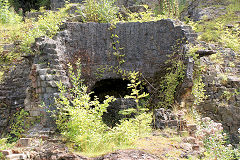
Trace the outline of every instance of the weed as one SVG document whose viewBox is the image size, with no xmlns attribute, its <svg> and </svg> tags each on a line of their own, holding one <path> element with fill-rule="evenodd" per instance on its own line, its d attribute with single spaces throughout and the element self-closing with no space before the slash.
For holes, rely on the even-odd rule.
<svg viewBox="0 0 240 160">
<path fill-rule="evenodd" d="M 81 15 L 84 22 L 92 22 L 105 23 L 109 23 L 115 19 L 117 15 L 118 9 L 114 4 L 115 0 L 85 0 L 83 4 L 84 4 L 84 9 L 79 9 L 77 12 Z"/>
<path fill-rule="evenodd" d="M 25 130 L 29 128 L 30 125 L 26 122 L 27 118 L 27 116 L 30 114 L 27 112 L 23 110 L 25 109 L 20 110 L 22 111 L 16 113 L 13 117 L 12 121 L 10 125 L 10 130 L 11 128 L 10 134 L 8 140 L 10 142 L 14 142 L 18 140 L 20 137 L 21 139 L 22 132 L 23 134 Z"/>
<path fill-rule="evenodd" d="M 206 118 L 202 118 L 200 122 L 199 120 L 200 126 L 200 128 L 198 132 L 198 137 L 203 140 L 205 149 L 206 149 L 205 156 L 204 160 L 205 159 L 222 159 L 229 160 L 237 158 L 237 159 L 240 157 L 235 157 L 239 155 L 239 151 L 237 149 L 233 149 L 232 144 L 226 145 L 226 134 L 224 133 L 223 132 L 222 124 L 220 123 L 216 123 L 209 118 L 207 116 Z"/>
<path fill-rule="evenodd" d="M 11 24 L 18 23 L 21 19 L 21 17 L 15 13 L 13 9 L 9 7 L 11 6 L 10 5 L 8 1 L 9 0 L 0 0 L 0 23 L 5 24 Z"/>
<path fill-rule="evenodd" d="M 90 96 L 91 93 L 87 93 L 87 86 L 83 85 L 83 81 L 81 78 L 81 67 L 78 68 L 75 74 L 71 66 L 69 66 L 69 71 L 70 77 L 73 87 L 68 89 L 61 82 L 57 84 L 61 93 L 59 97 L 55 99 L 58 112 L 53 112 L 53 114 L 56 119 L 56 123 L 62 134 L 67 140 L 74 143 L 77 150 L 87 153 L 91 152 L 92 153 L 105 151 L 109 151 L 113 148 L 118 148 L 122 146 L 127 146 L 132 144 L 137 138 L 141 136 L 146 135 L 146 131 L 149 131 L 151 119 L 151 115 L 142 112 L 137 115 L 136 118 L 133 118 L 121 120 L 120 124 L 113 128 L 108 127 L 107 125 L 103 123 L 102 118 L 103 113 L 107 111 L 107 108 L 111 102 L 116 98 L 107 96 L 103 103 L 99 102 L 97 96 L 92 102 Z M 141 98 L 141 95 L 137 94 L 137 99 Z M 131 96 L 135 96 L 136 91 Z"/>
<path fill-rule="evenodd" d="M 182 81 L 185 75 L 184 69 L 185 71 L 185 64 L 184 66 L 182 59 L 181 61 L 182 56 L 180 55 L 174 56 L 178 53 L 173 53 L 173 54 L 169 56 L 169 60 L 165 62 L 168 63 L 170 63 L 171 67 L 167 68 L 168 73 L 164 76 L 162 82 L 161 80 L 160 89 L 161 87 L 159 94 L 160 92 L 159 96 L 161 100 L 159 103 L 159 106 L 164 107 L 170 107 L 175 101 L 175 95 L 177 87 Z"/>
</svg>

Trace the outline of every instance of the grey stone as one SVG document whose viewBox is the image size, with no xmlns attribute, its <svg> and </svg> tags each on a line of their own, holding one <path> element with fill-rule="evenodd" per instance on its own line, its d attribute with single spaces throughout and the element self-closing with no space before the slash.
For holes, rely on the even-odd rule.
<svg viewBox="0 0 240 160">
<path fill-rule="evenodd" d="M 46 88 L 46 93 L 53 93 L 57 92 L 57 88 L 47 87 Z"/>
<path fill-rule="evenodd" d="M 41 80 L 41 81 L 45 81 L 46 79 L 46 75 L 41 75 L 39 76 Z"/>
<path fill-rule="evenodd" d="M 190 131 L 196 131 L 197 129 L 197 125 L 195 124 L 188 124 L 187 126 Z"/>
<path fill-rule="evenodd" d="M 36 117 L 40 115 L 40 112 L 38 111 L 29 111 L 30 115 L 31 116 Z"/>
<path fill-rule="evenodd" d="M 12 159 L 17 160 L 26 160 L 27 159 L 27 155 L 23 154 L 10 154 L 12 155 L 8 155 L 6 156 L 7 160 L 14 160 Z"/>
<path fill-rule="evenodd" d="M 57 86 L 57 82 L 55 81 L 51 81 L 49 82 L 48 82 L 51 87 L 56 88 Z"/>
<path fill-rule="evenodd" d="M 191 151 L 192 149 L 192 145 L 189 143 L 183 143 L 179 145 L 181 146 L 180 147 L 185 150 L 187 151 Z"/>
<path fill-rule="evenodd" d="M 51 49 L 56 49 L 56 44 L 52 43 L 45 43 L 45 46 L 43 47 Z"/>
<path fill-rule="evenodd" d="M 21 147 L 25 147 L 29 146 L 29 145 L 31 141 L 31 139 L 29 138 L 20 138 L 17 143 L 18 146 Z"/>
<path fill-rule="evenodd" d="M 195 144 L 196 143 L 196 139 L 193 137 L 187 137 L 183 139 L 183 142 L 186 143 Z"/>
<path fill-rule="evenodd" d="M 42 81 L 41 83 L 41 87 L 45 87 L 44 88 L 48 87 L 48 85 L 46 81 Z"/>
<path fill-rule="evenodd" d="M 54 79 L 54 75 L 46 75 L 46 81 L 52 81 Z"/>
<path fill-rule="evenodd" d="M 49 48 L 44 48 L 43 51 L 43 53 L 48 54 L 57 54 L 57 51 L 55 49 Z"/>
<path fill-rule="evenodd" d="M 47 69 L 39 69 L 38 71 L 39 75 L 46 75 L 47 73 Z"/>
</svg>

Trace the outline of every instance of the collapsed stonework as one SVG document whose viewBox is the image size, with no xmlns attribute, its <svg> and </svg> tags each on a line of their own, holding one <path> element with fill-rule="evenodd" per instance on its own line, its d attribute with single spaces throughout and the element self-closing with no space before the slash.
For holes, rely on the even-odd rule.
<svg viewBox="0 0 240 160">
<path fill-rule="evenodd" d="M 163 75 L 167 66 L 164 62 L 168 59 L 168 56 L 174 52 L 178 52 L 183 53 L 186 41 L 193 41 L 196 36 L 196 34 L 191 33 L 191 29 L 186 26 L 175 26 L 172 20 L 167 19 L 155 22 L 139 23 L 120 23 L 116 24 L 116 28 L 111 30 L 111 24 L 87 23 L 66 23 L 64 26 L 64 31 L 59 32 L 53 39 L 43 38 L 37 39 L 35 45 L 35 51 L 41 53 L 34 58 L 31 75 L 32 83 L 31 89 L 37 94 L 39 98 L 35 104 L 32 99 L 26 98 L 25 103 L 26 110 L 30 112 L 31 116 L 38 116 L 50 109 L 47 107 L 43 110 L 38 107 L 39 102 L 44 102 L 46 106 L 50 106 L 54 101 L 53 97 L 58 94 L 56 83 L 60 80 L 65 84 L 69 86 L 70 85 L 67 73 L 66 64 L 69 63 L 74 64 L 80 57 L 82 68 L 82 78 L 84 79 L 90 90 L 94 90 L 97 83 L 103 80 L 110 80 L 122 79 L 122 75 L 107 69 L 103 72 L 99 72 L 99 70 L 113 66 L 119 66 L 119 60 L 117 56 L 112 54 L 117 50 L 124 55 L 125 63 L 121 64 L 121 69 L 128 71 L 140 71 L 150 84 L 154 85 L 154 84 L 159 76 Z M 147 90 L 151 93 L 151 86 L 146 86 Z M 119 41 L 118 45 L 114 45 L 116 41 Z"/>
<path fill-rule="evenodd" d="M 207 98 L 206 100 L 197 106 L 198 109 L 202 115 L 209 117 L 215 121 L 223 124 L 224 130 L 230 132 L 230 139 L 235 143 L 239 142 L 239 137 L 238 128 L 240 128 L 240 79 L 239 75 L 240 75 L 239 55 L 232 50 L 228 48 L 229 49 L 219 49 L 220 47 L 215 46 L 215 50 L 219 52 L 221 59 L 218 56 L 217 61 L 210 57 L 201 57 L 201 64 L 206 67 L 206 70 L 203 74 L 203 80 L 205 87 Z M 220 59 L 223 63 L 217 63 Z"/>
<path fill-rule="evenodd" d="M 10 72 L 9 80 L 16 81 L 16 75 L 21 82 L 10 84 L 12 88 L 16 88 L 20 85 L 22 88 L 17 89 L 21 94 L 15 90 L 7 89 L 6 82 L 2 83 L 0 88 L 6 88 L 8 95 L 1 89 L 1 95 L 5 94 L 1 100 L 7 99 L 11 102 L 6 105 L 2 105 L 1 110 L 1 130 L 7 127 L 12 114 L 15 109 L 17 104 L 25 107 L 25 110 L 29 112 L 32 119 L 38 119 L 43 116 L 41 123 L 47 126 L 51 125 L 48 110 L 51 110 L 54 103 L 54 97 L 59 95 L 56 83 L 61 80 L 65 85 L 70 86 L 69 77 L 68 78 L 66 63 L 75 64 L 76 60 L 80 58 L 82 66 L 82 77 L 88 86 L 90 91 L 100 90 L 103 83 L 107 84 L 110 81 L 122 80 L 122 75 L 111 71 L 99 72 L 99 69 L 106 67 L 119 65 L 119 59 L 112 53 L 116 50 L 113 46 L 117 40 L 119 44 L 115 46 L 124 57 L 126 62 L 121 65 L 121 70 L 131 71 L 135 70 L 141 72 L 143 76 L 151 85 L 146 86 L 146 90 L 151 93 L 152 91 L 151 84 L 152 85 L 157 84 L 157 79 L 163 75 L 167 66 L 164 62 L 168 59 L 168 56 L 174 52 L 185 53 L 184 46 L 187 41 L 194 41 L 196 34 L 192 33 L 191 28 L 187 26 L 175 25 L 173 21 L 169 19 L 164 19 L 159 21 L 142 23 L 120 23 L 116 24 L 116 28 L 111 29 L 111 24 L 87 23 L 67 23 L 62 27 L 63 31 L 59 32 L 56 36 L 51 39 L 45 37 L 37 38 L 33 47 L 34 51 L 39 54 L 34 56 L 30 55 L 24 56 L 25 60 L 20 63 L 16 73 L 14 71 Z M 117 93 L 118 88 L 113 95 L 117 94 L 120 99 L 123 93 Z M 46 107 L 39 107 L 43 102 Z M 15 94 L 15 98 L 9 99 Z M 117 82 L 115 83 L 121 83 L 125 84 L 125 82 Z M 107 94 L 101 92 L 98 94 Z M 114 38 L 111 36 L 118 35 Z M 19 99 L 19 103 L 15 99 Z"/>
<path fill-rule="evenodd" d="M 199 43 L 204 47 L 209 49 L 214 50 L 216 59 L 206 56 L 201 57 L 201 65 L 206 68 L 202 75 L 205 86 L 205 93 L 208 97 L 204 102 L 197 106 L 198 109 L 202 115 L 209 117 L 215 121 L 222 123 L 224 130 L 230 132 L 230 138 L 233 142 L 237 143 L 240 141 L 239 137 L 238 128 L 240 128 L 240 100 L 239 102 L 240 96 L 240 63 L 240 59 L 239 52 L 233 50 L 229 48 L 224 48 L 220 45 L 202 42 Z M 223 0 L 191 0 L 186 8 L 181 14 L 181 19 L 189 18 L 195 21 L 205 20 L 210 21 L 214 20 L 228 13 L 228 8 L 230 4 L 234 4 L 234 2 L 227 1 Z M 230 28 L 234 25 L 238 25 L 240 23 L 237 21 L 233 21 L 224 27 Z M 234 16 L 239 17 L 239 12 L 234 10 Z"/>
<path fill-rule="evenodd" d="M 5 73 L 5 77 L 4 81 L 0 84 L 0 135 L 3 133 L 5 128 L 9 125 L 11 116 L 19 110 L 23 108 L 24 108 L 24 101 L 26 97 L 26 92 L 25 92 L 28 86 L 30 86 L 31 81 L 28 77 L 28 76 L 30 72 L 30 65 L 28 61 L 27 60 L 23 60 L 21 64 L 17 64 L 13 66 Z"/>
</svg>

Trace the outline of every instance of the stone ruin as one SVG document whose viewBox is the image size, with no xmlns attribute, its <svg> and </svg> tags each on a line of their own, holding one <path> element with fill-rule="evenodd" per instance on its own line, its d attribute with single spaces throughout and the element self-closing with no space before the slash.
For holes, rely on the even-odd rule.
<svg viewBox="0 0 240 160">
<path fill-rule="evenodd" d="M 65 85 L 70 86 L 66 63 L 74 64 L 80 57 L 82 66 L 82 77 L 89 87 L 89 91 L 94 91 L 96 95 L 102 97 L 110 93 L 119 99 L 116 103 L 119 109 L 126 104 L 120 99 L 129 92 L 126 87 L 127 81 L 123 80 L 123 77 L 115 72 L 107 71 L 102 73 L 100 70 L 109 66 L 118 66 L 119 62 L 116 56 L 113 55 L 114 50 L 112 45 L 119 40 L 118 48 L 121 54 L 124 54 L 125 63 L 121 65 L 121 68 L 128 71 L 141 71 L 143 79 L 147 80 L 145 87 L 147 92 L 154 93 L 153 87 L 158 85 L 158 81 L 166 72 L 168 56 L 175 52 L 181 53 L 185 54 L 187 49 L 185 45 L 187 42 L 194 43 L 197 34 L 193 33 L 190 27 L 178 24 L 169 19 L 154 22 L 137 23 L 118 23 L 115 29 L 111 29 L 111 24 L 85 23 L 66 23 L 62 26 L 62 30 L 52 39 L 44 37 L 37 38 L 32 50 L 39 54 L 34 56 L 30 55 L 23 56 L 22 62 L 16 63 L 6 75 L 5 79 L 0 86 L 0 134 L 8 127 L 11 116 L 18 110 L 22 108 L 29 112 L 32 119 L 36 119 L 44 115 L 41 123 L 49 128 L 49 116 L 47 111 L 54 102 L 53 98 L 59 94 L 56 83 L 61 80 Z M 237 136 L 237 130 L 240 126 L 240 119 L 238 115 L 240 108 L 238 107 L 240 103 L 238 95 L 231 97 L 230 108 L 219 106 L 219 101 L 222 97 L 223 88 L 226 88 L 231 91 L 239 86 L 240 80 L 235 78 L 227 83 L 226 86 L 212 84 L 208 79 L 217 79 L 210 73 L 203 76 L 206 84 L 208 97 L 207 101 L 201 104 L 198 108 L 205 116 L 209 116 L 215 120 L 221 122 L 226 130 L 232 134 L 235 140 Z M 191 81 L 192 76 L 193 62 L 184 59 L 187 66 L 185 82 L 179 92 L 180 102 L 182 94 L 188 103 L 192 103 L 191 99 L 184 89 L 191 88 L 191 83 L 186 83 Z M 64 5 L 64 0 L 51 0 L 52 9 L 55 10 Z M 131 0 L 121 0 L 118 5 L 130 6 L 134 4 Z M 47 108 L 40 108 L 39 106 L 43 101 Z M 119 38 L 112 38 L 112 35 L 118 35 Z M 207 62 L 211 68 L 213 66 L 211 62 Z M 70 1 L 73 2 L 82 2 L 80 0 Z M 116 116 L 116 111 L 111 113 Z M 202 59 L 208 59 L 203 56 Z"/>
<path fill-rule="evenodd" d="M 65 85 L 70 86 L 66 63 L 74 64 L 80 57 L 82 68 L 82 77 L 88 86 L 90 91 L 95 91 L 95 95 L 102 96 L 110 93 L 114 93 L 115 97 L 120 98 L 127 94 L 127 81 L 123 80 L 123 77 L 115 72 L 109 71 L 104 72 L 99 75 L 99 68 L 110 66 L 115 66 L 119 65 L 118 58 L 114 55 L 113 42 L 119 41 L 117 48 L 121 48 L 120 52 L 126 56 L 124 58 L 126 62 L 121 65 L 121 69 L 129 71 L 140 71 L 149 84 L 145 86 L 148 92 L 153 92 L 151 85 L 157 85 L 158 78 L 164 75 L 167 65 L 164 61 L 168 60 L 168 56 L 175 52 L 185 53 L 185 45 L 187 41 L 194 41 L 196 34 L 192 33 L 191 28 L 187 26 L 175 25 L 173 20 L 168 19 L 164 19 L 159 21 L 142 23 L 117 23 L 115 29 L 110 29 L 111 24 L 87 23 L 67 23 L 62 26 L 62 30 L 52 39 L 44 37 L 37 38 L 33 46 L 33 50 L 37 53 L 35 56 L 29 55 L 24 56 L 22 60 L 10 73 L 7 79 L 0 87 L 2 105 L 1 109 L 0 126 L 1 130 L 7 127 L 9 119 L 17 109 L 24 107 L 30 114 L 33 119 L 47 114 L 46 112 L 54 102 L 54 96 L 58 96 L 59 92 L 55 82 L 62 81 Z M 49 118 L 43 118 L 42 123 L 47 126 Z M 38 107 L 43 102 L 47 108 Z M 112 35 L 118 35 L 117 39 L 112 38 Z"/>
<path fill-rule="evenodd" d="M 116 3 L 116 5 L 122 7 L 120 6 L 128 7 L 132 6 L 138 4 L 136 5 L 142 4 L 146 4 L 151 7 L 156 7 L 154 6 L 160 2 L 157 0 L 118 0 L 114 3 Z M 57 10 L 58 8 L 62 8 L 65 4 L 65 0 L 50 0 L 51 4 L 51 9 L 53 10 Z M 81 3 L 85 0 L 69 0 L 70 3 Z"/>
</svg>

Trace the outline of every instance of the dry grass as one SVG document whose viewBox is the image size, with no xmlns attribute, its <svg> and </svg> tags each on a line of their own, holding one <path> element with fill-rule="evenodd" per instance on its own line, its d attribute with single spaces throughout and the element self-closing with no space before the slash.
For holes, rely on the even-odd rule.
<svg viewBox="0 0 240 160">
<path fill-rule="evenodd" d="M 161 159 L 164 160 L 170 159 L 174 159 L 185 160 L 179 157 L 182 153 L 183 149 L 181 149 L 180 144 L 182 137 L 176 134 L 175 130 L 169 129 L 169 128 L 162 131 L 157 131 L 153 132 L 158 136 L 151 136 L 144 138 L 139 139 L 135 144 L 136 148 L 136 149 L 144 151 L 148 153 L 153 154 L 157 156 Z"/>
</svg>

